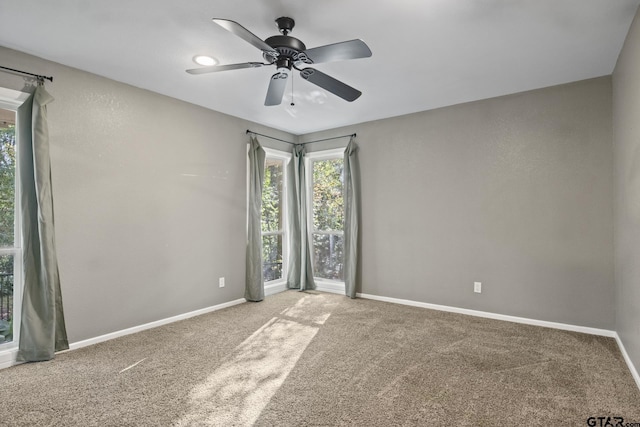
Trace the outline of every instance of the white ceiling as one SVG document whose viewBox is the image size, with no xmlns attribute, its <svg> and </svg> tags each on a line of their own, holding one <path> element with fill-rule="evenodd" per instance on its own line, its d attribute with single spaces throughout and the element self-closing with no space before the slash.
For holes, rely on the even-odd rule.
<svg viewBox="0 0 640 427">
<path fill-rule="evenodd" d="M 113 0 L 109 1 L 67 0 L 0 0 L 0 44 L 57 62 L 292 133 L 301 134 L 367 121 L 611 74 L 640 0 L 321 0 L 317 1 L 285 0 Z M 308 48 L 358 38 L 364 39 L 374 53 L 371 58 L 315 65 L 318 69 L 362 91 L 363 95 L 351 104 L 301 79 L 296 72 L 294 80 L 294 106 L 290 106 L 292 88 L 288 87 L 281 106 L 263 106 L 269 79 L 276 67 L 237 70 L 204 75 L 189 75 L 183 70 L 198 67 L 191 61 L 195 54 L 207 54 L 218 58 L 222 64 L 263 60 L 260 51 L 210 21 L 214 17 L 235 20 L 262 39 L 278 34 L 274 19 L 281 16 L 293 17 L 297 24 L 291 35 L 303 41 Z"/>
</svg>

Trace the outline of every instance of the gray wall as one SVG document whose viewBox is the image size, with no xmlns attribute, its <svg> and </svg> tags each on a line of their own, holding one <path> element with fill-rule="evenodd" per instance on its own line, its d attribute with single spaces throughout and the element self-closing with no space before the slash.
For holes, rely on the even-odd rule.
<svg viewBox="0 0 640 427">
<path fill-rule="evenodd" d="M 611 78 L 606 77 L 352 126 L 302 137 L 300 142 L 356 132 L 360 148 L 362 183 L 362 279 L 359 292 L 599 328 L 614 329 L 613 239 Z M 310 145 L 314 148 L 345 145 L 346 139 Z M 482 281 L 482 294 L 473 294 L 473 281 Z"/>
<path fill-rule="evenodd" d="M 637 369 L 640 369 L 640 12 L 636 16 L 618 60 L 613 77 L 613 110 L 615 179 L 614 183 L 615 197 L 615 259 L 617 331 L 630 357 Z"/>
<path fill-rule="evenodd" d="M 611 113 L 611 79 L 606 77 L 297 137 L 0 47 L 3 65 L 56 76 L 46 87 L 57 100 L 49 106 L 56 223 L 64 301 L 71 342 L 80 340 L 242 297 L 243 290 L 246 182 L 246 128 L 300 142 L 353 132 L 358 132 L 363 185 L 361 292 L 607 329 L 614 329 Z M 0 86 L 20 88 L 23 79 L 0 73 Z M 315 149 L 347 145 L 344 139 L 310 146 Z M 483 294 L 473 294 L 472 281 L 483 281 Z M 217 288 L 217 277 L 226 276 L 227 288 Z"/>
<path fill-rule="evenodd" d="M 246 223 L 246 128 L 292 140 L 294 136 L 74 69 L 0 47 L 3 66 L 54 76 L 54 82 L 45 86 L 56 99 L 49 107 L 53 184 L 58 252 L 63 297 L 69 338 L 73 342 L 243 297 Z M 0 72 L 0 86 L 21 90 L 24 82 L 21 77 Z M 218 288 L 219 276 L 226 276 L 226 288 Z"/>
</svg>

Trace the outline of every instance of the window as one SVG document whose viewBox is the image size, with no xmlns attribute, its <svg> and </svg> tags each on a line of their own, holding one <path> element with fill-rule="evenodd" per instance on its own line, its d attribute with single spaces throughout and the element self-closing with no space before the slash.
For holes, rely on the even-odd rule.
<svg viewBox="0 0 640 427">
<path fill-rule="evenodd" d="M 286 266 L 283 261 L 286 257 L 287 236 L 285 232 L 286 212 L 286 190 L 285 171 L 289 158 L 287 154 L 265 148 L 266 155 L 264 179 L 262 198 L 262 219 L 261 224 L 262 236 L 263 274 L 265 283 L 286 279 Z"/>
<path fill-rule="evenodd" d="M 17 209 L 17 202 L 19 198 L 19 188 L 16 184 L 17 169 L 16 130 L 16 111 L 19 104 L 8 101 L 0 92 L 0 349 L 16 341 L 18 331 L 19 321 L 21 287 L 20 276 L 22 259 L 19 217 Z"/>
<path fill-rule="evenodd" d="M 343 158 L 343 149 L 313 153 L 309 153 L 307 167 L 309 225 L 310 237 L 312 244 L 314 277 L 336 282 L 344 282 L 343 268 L 344 264 L 344 203 L 343 199 L 344 187 Z"/>
</svg>

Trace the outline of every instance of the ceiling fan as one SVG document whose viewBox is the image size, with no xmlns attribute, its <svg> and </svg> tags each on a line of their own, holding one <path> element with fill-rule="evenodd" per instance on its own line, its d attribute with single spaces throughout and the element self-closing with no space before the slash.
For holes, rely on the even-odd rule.
<svg viewBox="0 0 640 427">
<path fill-rule="evenodd" d="M 255 68 L 272 65 L 277 67 L 276 73 L 271 77 L 265 101 L 266 106 L 279 105 L 282 101 L 288 78 L 293 68 L 299 72 L 302 78 L 328 91 L 349 102 L 356 100 L 362 93 L 358 90 L 328 75 L 310 67 L 300 68 L 308 64 L 314 64 L 342 60 L 370 57 L 372 53 L 364 41 L 357 39 L 307 49 L 304 43 L 298 39 L 288 35 L 294 27 L 295 22 L 292 18 L 280 17 L 275 21 L 281 34 L 270 37 L 263 41 L 248 30 L 236 22 L 231 20 L 214 18 L 213 22 L 259 49 L 263 52 L 263 57 L 266 62 L 250 62 L 234 64 L 210 66 L 186 70 L 190 74 L 199 74 L 247 68 Z"/>
</svg>

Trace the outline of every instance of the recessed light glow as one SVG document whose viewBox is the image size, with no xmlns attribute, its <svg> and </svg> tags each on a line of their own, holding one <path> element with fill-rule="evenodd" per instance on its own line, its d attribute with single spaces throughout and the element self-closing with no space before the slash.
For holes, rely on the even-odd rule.
<svg viewBox="0 0 640 427">
<path fill-rule="evenodd" d="M 209 56 L 203 55 L 198 55 L 193 58 L 193 61 L 197 64 L 205 66 L 212 66 L 217 64 L 219 62 L 214 58 Z"/>
</svg>

